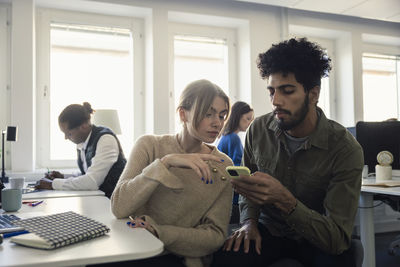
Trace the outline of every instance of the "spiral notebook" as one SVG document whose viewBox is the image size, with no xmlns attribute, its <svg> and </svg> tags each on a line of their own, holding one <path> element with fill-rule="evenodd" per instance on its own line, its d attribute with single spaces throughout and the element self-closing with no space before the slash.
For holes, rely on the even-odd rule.
<svg viewBox="0 0 400 267">
<path fill-rule="evenodd" d="M 50 215 L 40 216 L 21 220 L 15 223 L 16 225 L 24 227 L 29 233 L 12 237 L 10 241 L 21 245 L 43 249 L 53 249 L 65 246 L 82 241 L 87 240 L 101 236 L 109 232 L 110 230 L 107 226 L 90 218 L 81 215 L 71 211 L 67 212 Z"/>
</svg>

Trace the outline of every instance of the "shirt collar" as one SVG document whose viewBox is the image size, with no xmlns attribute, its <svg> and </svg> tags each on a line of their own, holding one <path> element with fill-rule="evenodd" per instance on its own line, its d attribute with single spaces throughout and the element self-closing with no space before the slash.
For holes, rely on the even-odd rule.
<svg viewBox="0 0 400 267">
<path fill-rule="evenodd" d="M 315 131 L 311 133 L 309 141 L 310 145 L 309 146 L 313 145 L 322 149 L 328 149 L 328 132 L 329 122 L 322 110 L 318 107 L 317 106 L 317 111 L 320 114 L 319 119 L 317 123 L 317 127 Z"/>
<path fill-rule="evenodd" d="M 91 136 L 92 131 L 90 131 L 90 132 L 85 141 L 86 142 L 84 142 L 77 144 L 77 149 L 82 150 L 86 150 L 86 148 L 88 144 L 89 140 Z"/>
<path fill-rule="evenodd" d="M 306 142 L 305 149 L 309 149 L 312 145 L 318 147 L 322 149 L 328 149 L 328 120 L 321 109 L 317 106 L 317 111 L 320 115 L 317 122 L 317 126 L 315 131 L 310 134 L 309 138 Z M 273 131 L 274 131 L 276 137 L 280 138 L 283 132 L 278 126 L 277 120 L 273 119 L 268 128 Z"/>
</svg>

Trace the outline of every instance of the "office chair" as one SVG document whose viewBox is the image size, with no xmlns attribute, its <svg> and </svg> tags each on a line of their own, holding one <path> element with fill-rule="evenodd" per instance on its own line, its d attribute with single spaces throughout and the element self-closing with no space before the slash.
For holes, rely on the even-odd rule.
<svg viewBox="0 0 400 267">
<path fill-rule="evenodd" d="M 395 240 L 390 243 L 388 249 L 388 254 L 393 256 L 396 254 L 396 250 L 399 249 L 400 249 L 400 235 L 396 236 Z M 393 198 L 386 199 L 385 203 L 389 205 L 392 209 L 399 212 L 400 210 L 400 198 L 391 197 Z"/>
<path fill-rule="evenodd" d="M 349 250 L 345 253 L 348 253 L 348 260 L 351 261 L 351 265 L 355 267 L 362 267 L 363 260 L 364 254 L 364 250 L 361 241 L 358 239 L 353 239 L 352 238 L 351 243 Z M 278 261 L 267 267 L 304 267 L 301 263 L 296 260 L 288 258 L 286 258 Z"/>
<path fill-rule="evenodd" d="M 396 253 L 396 249 L 399 249 L 400 247 L 400 234 L 399 237 L 398 235 L 394 241 L 390 243 L 388 251 L 389 254 L 394 256 Z"/>
<path fill-rule="evenodd" d="M 379 200 L 390 206 L 394 211 L 400 212 L 400 199 L 398 196 L 378 195 L 374 195 L 374 200 Z M 388 249 L 388 254 L 394 256 L 396 253 L 396 249 L 399 249 L 400 247 L 400 235 L 398 236 L 396 236 L 395 240 L 390 243 Z"/>
<path fill-rule="evenodd" d="M 283 259 L 276 262 L 268 266 L 269 267 L 303 267 L 303 265 L 299 262 L 297 260 L 286 258 L 288 259 Z"/>
</svg>

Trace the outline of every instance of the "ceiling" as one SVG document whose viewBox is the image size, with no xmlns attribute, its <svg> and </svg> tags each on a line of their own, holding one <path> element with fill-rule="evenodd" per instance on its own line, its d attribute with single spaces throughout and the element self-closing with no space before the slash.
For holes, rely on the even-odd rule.
<svg viewBox="0 0 400 267">
<path fill-rule="evenodd" d="M 295 9 L 319 12 L 352 16 L 387 21 L 396 22 L 400 23 L 400 0 L 234 0 L 240 2 L 249 2 L 290 8 Z"/>
</svg>

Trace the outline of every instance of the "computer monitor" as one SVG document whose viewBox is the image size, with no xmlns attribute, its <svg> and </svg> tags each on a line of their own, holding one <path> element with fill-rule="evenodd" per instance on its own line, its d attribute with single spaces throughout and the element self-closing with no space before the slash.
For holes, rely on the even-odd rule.
<svg viewBox="0 0 400 267">
<path fill-rule="evenodd" d="M 381 151 L 385 150 L 389 151 L 393 154 L 394 158 L 392 165 L 392 169 L 400 169 L 400 121 L 367 122 L 360 121 L 356 125 L 356 138 L 362 147 L 364 152 L 364 164 L 368 165 L 369 173 L 375 173 L 375 165 L 378 164 L 377 159 L 377 154 Z"/>
</svg>

